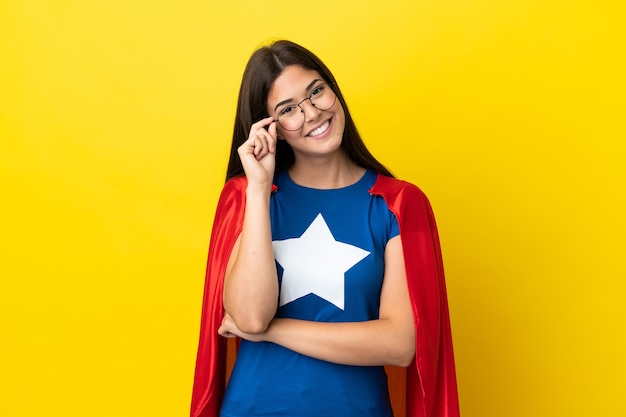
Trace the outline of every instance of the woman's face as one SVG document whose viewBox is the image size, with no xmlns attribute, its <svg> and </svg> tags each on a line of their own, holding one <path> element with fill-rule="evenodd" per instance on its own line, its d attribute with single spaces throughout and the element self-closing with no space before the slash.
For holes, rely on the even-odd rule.
<svg viewBox="0 0 626 417">
<path fill-rule="evenodd" d="M 297 156 L 321 156 L 333 153 L 340 148 L 345 124 L 345 114 L 340 102 L 336 98 L 331 88 L 324 80 L 317 71 L 305 69 L 297 65 L 289 65 L 275 81 L 269 92 L 267 103 L 268 113 L 278 120 L 277 129 L 279 138 L 287 141 Z"/>
</svg>

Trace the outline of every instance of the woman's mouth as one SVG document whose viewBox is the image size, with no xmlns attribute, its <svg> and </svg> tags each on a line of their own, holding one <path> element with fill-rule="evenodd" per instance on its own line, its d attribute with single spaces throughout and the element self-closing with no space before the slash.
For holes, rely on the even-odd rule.
<svg viewBox="0 0 626 417">
<path fill-rule="evenodd" d="M 330 120 L 327 120 L 323 125 L 318 128 L 317 128 L 310 132 L 307 136 L 311 137 L 315 137 L 318 136 L 322 134 L 329 128 L 330 124 Z"/>
</svg>

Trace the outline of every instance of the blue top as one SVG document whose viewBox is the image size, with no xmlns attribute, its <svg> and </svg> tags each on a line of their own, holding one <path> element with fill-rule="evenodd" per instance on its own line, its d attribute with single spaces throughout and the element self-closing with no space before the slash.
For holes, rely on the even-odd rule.
<svg viewBox="0 0 626 417">
<path fill-rule="evenodd" d="M 377 319 L 384 272 L 384 251 L 388 240 L 399 234 L 397 222 L 382 197 L 371 195 L 369 191 L 378 175 L 369 169 L 357 183 L 344 188 L 325 190 L 308 188 L 295 184 L 286 173 L 277 176 L 275 183 L 279 189 L 271 196 L 270 213 L 274 254 L 277 263 L 280 292 L 276 317 L 329 322 L 355 322 Z M 221 417 L 285 416 L 312 417 L 329 416 L 392 417 L 385 372 L 382 366 L 346 366 L 315 359 L 271 343 L 242 342 L 222 405 Z"/>
</svg>

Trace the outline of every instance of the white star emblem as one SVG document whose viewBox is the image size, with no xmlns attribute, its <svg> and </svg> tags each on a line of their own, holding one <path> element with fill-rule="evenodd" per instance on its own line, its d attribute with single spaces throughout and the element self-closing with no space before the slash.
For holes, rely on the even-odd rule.
<svg viewBox="0 0 626 417">
<path fill-rule="evenodd" d="M 284 305 L 309 294 L 315 294 L 340 308 L 344 310 L 344 273 L 367 256 L 370 252 L 349 244 L 339 242 L 335 240 L 323 217 L 320 213 L 300 237 L 274 241 L 272 242 L 275 259 L 284 269 L 282 280 L 279 305 Z"/>
</svg>

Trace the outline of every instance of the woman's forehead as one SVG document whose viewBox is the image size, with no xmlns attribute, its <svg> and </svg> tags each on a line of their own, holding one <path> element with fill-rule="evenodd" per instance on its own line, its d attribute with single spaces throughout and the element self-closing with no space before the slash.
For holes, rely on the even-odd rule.
<svg viewBox="0 0 626 417">
<path fill-rule="evenodd" d="M 273 104 L 286 100 L 300 98 L 308 93 L 309 90 L 319 81 L 324 81 L 318 71 L 306 69 L 298 65 L 290 65 L 284 69 L 282 73 L 276 78 L 269 91 L 268 96 L 268 106 L 273 108 Z"/>
</svg>

